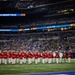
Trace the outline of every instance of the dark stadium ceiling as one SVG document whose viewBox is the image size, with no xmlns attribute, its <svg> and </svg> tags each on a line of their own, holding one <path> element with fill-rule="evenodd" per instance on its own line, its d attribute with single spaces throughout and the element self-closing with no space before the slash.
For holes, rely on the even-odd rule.
<svg viewBox="0 0 75 75">
<path fill-rule="evenodd" d="M 70 4 L 70 1 L 72 5 L 75 5 L 75 0 L 3 0 L 1 1 L 0 2 L 0 13 L 27 13 L 25 14 L 30 13 L 28 14 L 32 13 L 36 13 L 37 11 L 37 13 L 42 11 L 42 12 L 46 11 L 46 12 L 51 8 L 57 7 L 55 6 L 59 7 L 59 5 L 63 5 L 67 6 L 65 5 Z M 62 3 L 63 3 L 64 4 L 62 4 Z M 54 6 L 55 7 L 53 7 L 53 6 Z M 62 7 L 63 7 L 64 6 L 62 6 Z M 52 9 L 52 10 L 53 10 L 54 9 Z"/>
<path fill-rule="evenodd" d="M 7 13 L 5 14 L 10 13 L 8 14 L 13 13 L 11 14 L 16 13 L 23 13 L 27 15 L 25 16 L 30 16 L 28 15 L 35 16 L 44 16 L 45 17 L 50 16 L 54 16 L 59 14 L 59 15 L 63 14 L 67 11 L 68 14 L 69 12 L 74 13 L 75 11 L 75 0 L 62 0 L 64 1 L 60 0 L 3 0 L 5 1 L 0 1 L 0 14 Z"/>
<path fill-rule="evenodd" d="M 7 13 L 5 14 L 10 13 L 8 14 L 13 13 L 22 13 L 26 14 L 26 17 L 14 17 L 16 18 L 12 17 L 13 18 L 9 17 L 10 18 L 4 17 L 0 17 L 0 24 L 7 24 L 5 23 L 9 24 L 12 23 L 13 25 L 13 21 L 17 24 L 16 22 L 20 23 L 25 22 L 25 23 L 33 20 L 36 18 L 40 19 L 40 18 L 44 17 L 53 16 L 60 15 L 69 13 L 73 13 L 74 15 L 75 9 L 75 0 L 1 0 L 3 1 L 0 0 L 0 14 Z M 67 13 L 66 12 L 67 10 Z"/>
</svg>

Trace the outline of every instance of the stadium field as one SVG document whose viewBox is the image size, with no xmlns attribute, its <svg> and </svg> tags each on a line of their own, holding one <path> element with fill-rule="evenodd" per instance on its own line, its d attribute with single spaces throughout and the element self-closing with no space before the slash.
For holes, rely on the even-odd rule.
<svg viewBox="0 0 75 75">
<path fill-rule="evenodd" d="M 75 71 L 75 59 L 71 59 L 71 62 L 70 63 L 66 62 L 66 63 L 63 62 L 58 64 L 54 63 L 50 64 L 46 63 L 47 64 L 42 64 L 41 62 L 38 64 L 33 63 L 29 65 L 30 64 L 25 63 L 27 64 L 21 64 L 23 65 L 17 64 L 14 65 L 10 64 L 6 64 L 8 65 L 1 64 L 0 67 L 0 75 L 4 75 L 13 74 L 21 74 L 25 73 L 23 74 L 28 73 L 39 73 L 52 72 L 57 72 L 70 71 Z"/>
</svg>

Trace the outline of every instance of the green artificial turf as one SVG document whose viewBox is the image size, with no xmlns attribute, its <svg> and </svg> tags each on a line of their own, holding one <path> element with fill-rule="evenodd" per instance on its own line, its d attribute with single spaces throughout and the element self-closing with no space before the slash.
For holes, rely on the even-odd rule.
<svg viewBox="0 0 75 75">
<path fill-rule="evenodd" d="M 33 63 L 29 65 L 30 64 L 25 63 L 27 64 L 21 64 L 23 65 L 17 64 L 14 65 L 10 64 L 6 64 L 8 65 L 1 64 L 0 67 L 0 75 L 6 75 L 11 74 L 15 74 L 28 73 L 35 73 L 48 72 L 56 72 L 69 71 L 75 71 L 75 59 L 71 59 L 71 63 L 67 63 L 69 62 L 66 63 L 62 62 L 64 63 L 55 64 L 57 63 L 47 64 L 49 63 L 43 64 L 41 62 L 38 64 Z"/>
</svg>

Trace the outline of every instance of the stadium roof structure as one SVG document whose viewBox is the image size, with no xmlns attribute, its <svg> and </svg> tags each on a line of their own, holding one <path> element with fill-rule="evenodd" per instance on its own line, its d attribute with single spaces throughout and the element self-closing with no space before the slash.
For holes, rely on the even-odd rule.
<svg viewBox="0 0 75 75">
<path fill-rule="evenodd" d="M 48 8 L 52 8 L 54 5 L 54 7 L 58 5 L 58 6 L 61 5 L 62 5 L 63 8 L 63 5 L 67 6 L 68 4 L 71 5 L 69 4 L 74 5 L 75 3 L 75 1 L 73 0 L 62 0 L 64 1 L 60 0 L 3 0 L 5 1 L 0 1 L 0 13 L 29 13 L 33 12 L 31 13 L 35 12 L 39 12 L 39 10 L 42 11 L 46 11 L 50 9 Z"/>
<path fill-rule="evenodd" d="M 47 17 L 53 18 L 54 16 L 54 18 L 63 15 L 61 16 L 65 15 L 69 15 L 72 16 L 73 15 L 74 17 L 75 11 L 75 0 L 62 0 L 64 1 L 60 0 L 3 0 L 1 1 L 0 2 L 0 14 L 25 14 L 25 16 L 17 17 L 5 17 L 1 16 L 3 17 L 0 16 L 0 26 L 3 25 L 1 26 L 5 25 L 3 26 L 7 25 L 5 26 L 9 25 L 13 25 L 13 23 L 15 27 L 18 26 L 23 26 L 23 23 L 26 24 L 24 26 L 32 26 L 28 24 L 30 23 L 29 22 L 37 21 L 35 19 L 39 20 L 44 18 Z"/>
</svg>

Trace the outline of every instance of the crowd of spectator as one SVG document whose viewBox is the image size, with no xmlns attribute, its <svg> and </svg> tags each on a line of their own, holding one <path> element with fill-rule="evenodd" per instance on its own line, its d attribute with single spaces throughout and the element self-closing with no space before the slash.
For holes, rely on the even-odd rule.
<svg viewBox="0 0 75 75">
<path fill-rule="evenodd" d="M 24 50 L 28 51 L 29 50 L 36 51 L 37 50 L 41 52 L 47 50 L 60 50 L 58 49 L 67 50 L 71 49 L 74 53 L 75 51 L 75 40 L 74 42 L 75 38 L 65 37 L 67 38 L 61 37 L 58 35 L 51 35 L 53 36 L 46 34 L 38 34 L 34 33 L 36 34 L 22 35 L 18 36 L 20 35 L 13 36 L 15 35 L 9 36 L 11 35 L 4 36 L 4 35 L 0 37 L 0 49 L 3 50 L 16 50 L 21 51 L 19 50 Z"/>
<path fill-rule="evenodd" d="M 70 24 L 75 22 L 75 17 L 73 16 L 66 16 L 64 17 L 43 17 L 39 19 L 40 18 L 35 18 L 35 20 L 33 21 L 30 20 L 27 24 L 23 23 L 19 26 L 22 28 L 27 27 L 32 27 L 45 26 L 56 25 L 61 24 L 59 25 L 63 24 L 67 24 L 66 23 Z"/>
</svg>

